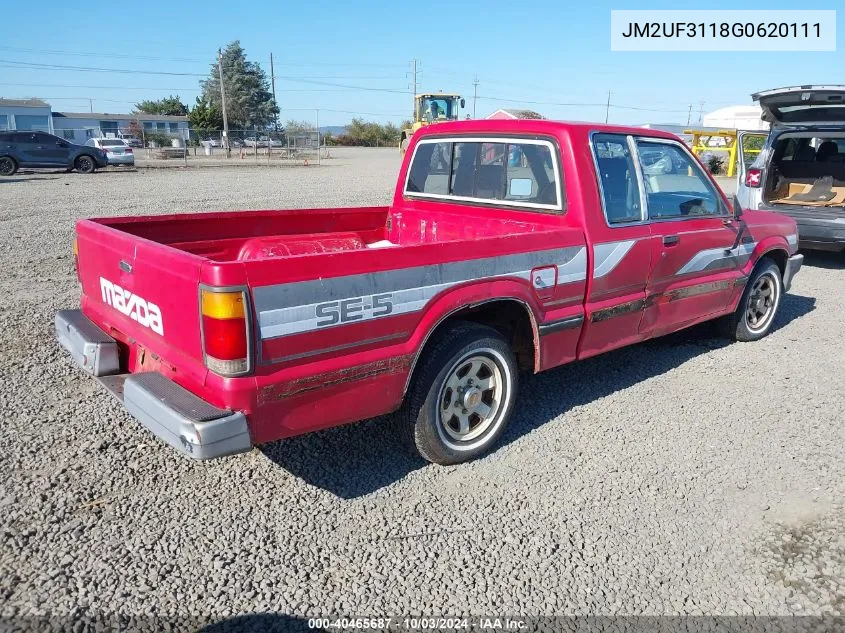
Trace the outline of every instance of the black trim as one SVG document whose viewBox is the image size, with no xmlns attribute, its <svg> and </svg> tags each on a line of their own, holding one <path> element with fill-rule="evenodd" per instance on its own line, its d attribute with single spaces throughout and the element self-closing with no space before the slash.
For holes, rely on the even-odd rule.
<svg viewBox="0 0 845 633">
<path fill-rule="evenodd" d="M 541 324 L 538 327 L 539 336 L 543 336 L 560 331 L 580 327 L 584 321 L 584 316 L 580 315 L 576 316 Z"/>
<path fill-rule="evenodd" d="M 591 318 L 591 322 L 598 322 L 610 319 L 619 316 L 643 310 L 646 306 L 646 299 L 639 299 L 632 301 L 612 306 L 598 310 L 592 313 Z"/>
<path fill-rule="evenodd" d="M 709 282 L 672 290 L 665 294 L 670 302 L 686 298 L 723 290 L 730 288 L 736 285 L 736 280 L 724 280 L 715 282 Z"/>
</svg>

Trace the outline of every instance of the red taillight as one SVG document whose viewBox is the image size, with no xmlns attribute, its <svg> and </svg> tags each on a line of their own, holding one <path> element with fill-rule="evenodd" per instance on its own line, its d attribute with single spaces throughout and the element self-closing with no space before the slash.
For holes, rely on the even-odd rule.
<svg viewBox="0 0 845 633">
<path fill-rule="evenodd" d="M 129 154 L 133 153 L 133 149 L 131 147 L 127 147 L 124 149 L 125 153 L 129 153 Z"/>
<path fill-rule="evenodd" d="M 758 188 L 761 186 L 762 180 L 762 171 L 759 169 L 753 168 L 755 169 L 750 169 L 746 172 L 745 183 L 746 187 Z"/>
<path fill-rule="evenodd" d="M 201 290 L 201 312 L 203 339 L 206 366 L 219 375 L 232 376 L 245 373 L 249 370 L 248 326 L 244 292 L 220 292 Z"/>
</svg>

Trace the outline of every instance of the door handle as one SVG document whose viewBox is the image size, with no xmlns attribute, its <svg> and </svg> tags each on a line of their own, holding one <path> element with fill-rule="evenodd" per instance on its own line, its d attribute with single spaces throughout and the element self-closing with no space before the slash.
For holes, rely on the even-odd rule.
<svg viewBox="0 0 845 633">
<path fill-rule="evenodd" d="M 663 245 L 668 247 L 677 245 L 680 241 L 679 235 L 669 235 L 663 237 Z"/>
</svg>

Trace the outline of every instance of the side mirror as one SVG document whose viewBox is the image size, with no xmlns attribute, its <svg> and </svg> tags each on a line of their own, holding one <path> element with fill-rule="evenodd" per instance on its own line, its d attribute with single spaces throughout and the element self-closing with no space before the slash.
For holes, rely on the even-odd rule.
<svg viewBox="0 0 845 633">
<path fill-rule="evenodd" d="M 744 212 L 737 196 L 735 194 L 732 199 L 733 205 L 734 217 L 736 220 L 740 220 Z"/>
<path fill-rule="evenodd" d="M 463 98 L 461 98 L 460 102 L 460 106 L 462 109 L 465 108 L 465 99 Z"/>
</svg>

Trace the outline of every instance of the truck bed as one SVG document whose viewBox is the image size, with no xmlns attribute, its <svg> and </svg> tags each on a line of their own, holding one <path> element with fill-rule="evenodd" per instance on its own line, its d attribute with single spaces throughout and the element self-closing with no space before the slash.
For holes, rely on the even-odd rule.
<svg viewBox="0 0 845 633">
<path fill-rule="evenodd" d="M 348 209 L 275 210 L 96 219 L 91 221 L 106 227 L 215 262 L 226 262 L 336 253 L 346 251 L 416 245 L 439 242 L 449 242 L 534 232 L 542 228 L 535 215 L 531 222 L 497 218 L 485 218 L 482 222 L 465 220 L 453 214 L 427 214 L 423 216 L 406 212 L 391 216 L 389 207 L 364 207 Z"/>
</svg>

